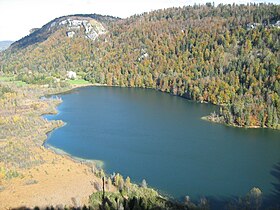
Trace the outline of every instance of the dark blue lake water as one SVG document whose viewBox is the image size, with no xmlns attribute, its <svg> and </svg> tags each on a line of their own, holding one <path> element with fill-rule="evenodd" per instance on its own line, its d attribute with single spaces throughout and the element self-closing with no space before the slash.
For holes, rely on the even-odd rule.
<svg viewBox="0 0 280 210">
<path fill-rule="evenodd" d="M 181 198 L 186 195 L 190 195 L 194 199 L 204 196 L 213 196 L 218 197 L 223 196 L 244 196 L 252 187 L 259 187 L 266 196 L 271 194 L 279 180 L 272 171 L 280 161 L 280 132 L 268 129 L 245 129 L 229 127 L 204 121 L 199 119 L 218 108 L 209 104 L 200 104 L 153 90 L 143 89 L 108 87 L 88 87 L 78 89 L 68 94 L 62 95 L 63 102 L 58 108 L 60 114 L 53 116 L 46 116 L 47 119 L 60 119 L 67 123 L 64 127 L 58 129 L 50 134 L 46 143 L 79 158 L 103 160 L 106 173 L 120 172 L 123 176 L 130 176 L 135 183 L 145 179 L 149 185 L 158 189 L 176 198 Z"/>
</svg>

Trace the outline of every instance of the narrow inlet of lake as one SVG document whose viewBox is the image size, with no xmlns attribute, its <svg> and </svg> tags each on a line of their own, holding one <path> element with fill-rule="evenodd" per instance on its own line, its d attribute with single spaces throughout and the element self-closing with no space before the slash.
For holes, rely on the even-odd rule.
<svg viewBox="0 0 280 210">
<path fill-rule="evenodd" d="M 74 156 L 87 159 L 104 160 L 104 168 L 107 173 L 119 172 L 124 176 L 129 176 L 135 183 L 145 179 L 149 185 L 167 194 L 179 199 L 187 195 L 196 200 L 202 196 L 219 198 L 223 197 L 244 196 L 252 187 L 259 187 L 266 196 L 271 195 L 273 191 L 277 190 L 273 184 L 279 184 L 279 178 L 272 172 L 277 169 L 276 165 L 280 163 L 280 132 L 268 129 L 246 129 L 230 127 L 201 120 L 201 117 L 209 114 L 219 108 L 209 104 L 201 104 L 178 97 L 148 89 L 108 87 L 88 87 L 75 90 L 69 94 L 61 95 L 63 102 L 58 108 L 60 114 L 44 116 L 49 120 L 56 119 L 62 120 L 67 123 L 64 127 L 57 129 L 50 134 L 46 144 L 60 149 Z"/>
</svg>

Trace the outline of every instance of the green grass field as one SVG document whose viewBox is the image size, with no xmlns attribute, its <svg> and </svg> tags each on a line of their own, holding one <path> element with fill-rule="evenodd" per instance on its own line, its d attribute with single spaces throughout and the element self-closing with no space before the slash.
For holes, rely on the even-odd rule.
<svg viewBox="0 0 280 210">
<path fill-rule="evenodd" d="M 20 86 L 24 86 L 28 83 L 21 81 L 14 81 L 15 83 L 18 87 Z"/>
<path fill-rule="evenodd" d="M 78 79 L 76 80 L 68 80 L 69 84 L 76 85 L 90 84 L 91 83 L 83 79 Z"/>
<path fill-rule="evenodd" d="M 13 77 L 4 76 L 0 76 L 0 81 L 6 81 L 4 82 L 8 81 L 6 82 L 10 81 L 14 81 L 15 78 Z"/>
<path fill-rule="evenodd" d="M 14 83 L 19 87 L 24 86 L 28 83 L 19 80 L 15 80 L 15 77 L 9 76 L 11 77 L 7 76 L 4 76 L 0 77 L 0 82 L 9 82 Z"/>
</svg>

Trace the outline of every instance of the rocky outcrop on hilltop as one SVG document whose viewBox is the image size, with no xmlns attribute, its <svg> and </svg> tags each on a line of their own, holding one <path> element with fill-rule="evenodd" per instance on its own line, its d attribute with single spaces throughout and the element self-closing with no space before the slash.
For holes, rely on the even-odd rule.
<svg viewBox="0 0 280 210">
<path fill-rule="evenodd" d="M 56 23 L 57 22 L 52 23 L 55 25 L 62 26 L 66 26 L 67 28 L 67 30 L 66 35 L 71 38 L 72 38 L 76 35 L 78 31 L 82 30 L 84 33 L 85 37 L 91 39 L 91 40 L 95 40 L 100 34 L 102 34 L 106 33 L 106 30 L 104 26 L 99 22 L 93 19 L 78 19 L 74 17 L 72 17 L 67 19 Z"/>
<path fill-rule="evenodd" d="M 88 39 L 95 40 L 99 35 L 103 34 L 107 31 L 106 29 L 110 23 L 115 21 L 119 19 L 109 16 L 105 16 L 93 14 L 87 15 L 78 15 L 64 16 L 53 20 L 48 23 L 41 28 L 37 30 L 31 29 L 29 35 L 17 41 L 11 45 L 10 49 L 15 50 L 22 49 L 35 44 L 40 43 L 48 39 L 52 35 L 59 30 L 66 30 L 65 36 L 72 38 L 78 36 L 78 34 L 83 36 Z"/>
</svg>

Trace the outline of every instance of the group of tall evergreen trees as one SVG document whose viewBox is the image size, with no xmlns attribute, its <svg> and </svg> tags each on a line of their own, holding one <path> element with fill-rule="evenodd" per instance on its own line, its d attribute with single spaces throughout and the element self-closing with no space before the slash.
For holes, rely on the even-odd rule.
<svg viewBox="0 0 280 210">
<path fill-rule="evenodd" d="M 65 37 L 66 29 L 58 31 L 46 41 L 17 51 L 7 51 L 3 54 L 0 62 L 1 70 L 6 73 L 13 73 L 20 76 L 22 80 L 30 81 L 35 72 L 38 78 L 63 78 L 66 71 L 73 70 L 90 82 L 129 87 L 153 88 L 198 101 L 221 105 L 219 120 L 228 124 L 240 126 L 257 126 L 275 128 L 280 128 L 280 43 L 279 39 L 280 30 L 276 23 L 280 18 L 280 6 L 271 4 L 225 5 L 217 5 L 207 4 L 159 10 L 108 23 L 105 28 L 109 31 L 93 42 L 81 36 L 76 38 L 69 38 Z"/>
</svg>

